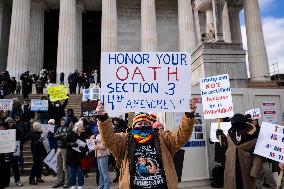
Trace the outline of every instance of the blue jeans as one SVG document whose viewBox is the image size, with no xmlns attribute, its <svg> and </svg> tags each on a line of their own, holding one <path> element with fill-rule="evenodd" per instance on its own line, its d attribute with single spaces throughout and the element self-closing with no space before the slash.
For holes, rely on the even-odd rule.
<svg viewBox="0 0 284 189">
<path fill-rule="evenodd" d="M 84 184 L 84 174 L 81 167 L 80 166 L 80 165 L 76 166 L 68 166 L 69 173 L 70 185 L 71 186 L 76 186 L 76 174 L 78 177 L 78 186 L 83 186 Z"/>
<path fill-rule="evenodd" d="M 109 156 L 105 156 L 103 157 L 99 157 L 97 158 L 98 168 L 100 173 L 99 178 L 99 185 L 98 189 L 110 189 L 110 182 L 109 173 L 108 164 Z"/>
</svg>

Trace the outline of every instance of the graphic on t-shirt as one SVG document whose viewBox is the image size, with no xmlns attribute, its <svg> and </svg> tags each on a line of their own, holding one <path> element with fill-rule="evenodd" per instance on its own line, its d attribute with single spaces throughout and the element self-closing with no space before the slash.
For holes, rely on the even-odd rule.
<svg viewBox="0 0 284 189">
<path fill-rule="evenodd" d="M 165 180 L 160 161 L 156 149 L 153 144 L 150 144 L 146 145 L 142 145 L 137 148 L 136 147 L 135 156 L 135 162 L 136 168 L 135 166 L 134 181 L 134 185 L 139 187 L 140 188 L 159 188 L 163 186 L 164 183 L 165 185 Z"/>
</svg>

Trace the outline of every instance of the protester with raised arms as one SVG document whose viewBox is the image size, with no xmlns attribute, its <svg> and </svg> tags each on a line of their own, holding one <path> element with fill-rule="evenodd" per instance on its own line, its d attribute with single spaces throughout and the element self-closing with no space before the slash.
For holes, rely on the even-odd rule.
<svg viewBox="0 0 284 189">
<path fill-rule="evenodd" d="M 99 122 L 98 123 L 101 136 L 103 143 L 111 152 L 116 157 L 117 164 L 120 168 L 121 174 L 119 184 L 119 188 L 124 189 L 132 188 L 139 189 L 147 188 L 166 189 L 178 189 L 178 179 L 175 170 L 172 158 L 176 151 L 188 141 L 191 135 L 195 121 L 194 120 L 194 114 L 196 107 L 194 101 L 191 101 L 189 105 L 190 112 L 186 112 L 182 119 L 178 130 L 173 132 L 167 131 L 158 131 L 152 129 L 153 122 L 149 114 L 140 112 L 133 119 L 132 130 L 127 133 L 114 133 L 111 120 L 105 111 L 102 103 L 99 103 L 97 107 L 98 117 Z"/>
</svg>

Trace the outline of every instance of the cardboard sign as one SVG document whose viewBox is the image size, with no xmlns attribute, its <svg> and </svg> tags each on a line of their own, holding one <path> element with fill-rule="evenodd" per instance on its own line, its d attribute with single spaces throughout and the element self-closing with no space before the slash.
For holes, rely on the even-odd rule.
<svg viewBox="0 0 284 189">
<path fill-rule="evenodd" d="M 52 102 L 63 100 L 68 99 L 66 98 L 70 98 L 66 95 L 68 94 L 67 92 L 67 88 L 63 85 L 58 85 L 56 86 L 52 86 L 48 87 L 48 92 L 51 103 Z"/>
<path fill-rule="evenodd" d="M 48 111 L 48 100 L 41 100 L 35 99 L 31 99 L 31 111 Z"/>
<path fill-rule="evenodd" d="M 231 117 L 234 115 L 233 108 L 232 98 L 230 85 L 229 76 L 228 74 L 223 74 L 225 75 L 221 75 L 204 78 L 200 80 L 200 86 L 202 99 L 203 107 L 203 111 L 204 119 L 214 119 L 227 117 Z"/>
<path fill-rule="evenodd" d="M 83 116 L 85 117 L 92 116 L 96 114 L 96 108 L 98 104 L 98 101 L 92 101 L 88 102 L 81 102 L 81 111 Z"/>
<path fill-rule="evenodd" d="M 262 102 L 263 119 L 263 122 L 267 122 L 276 124 L 277 123 L 277 119 L 276 104 L 275 102 Z"/>
<path fill-rule="evenodd" d="M 104 104 L 106 112 L 133 112 L 137 111 L 156 112 L 182 112 L 189 111 L 188 103 L 191 95 L 191 57 L 189 53 L 175 52 L 111 52 L 107 53 L 102 53 L 101 60 L 101 78 L 102 76 L 101 94 Z"/>
<path fill-rule="evenodd" d="M 12 110 L 13 104 L 13 100 L 11 99 L 0 99 L 0 110 L 4 110 L 4 111 L 8 110 Z"/>
<path fill-rule="evenodd" d="M 284 163 L 284 126 L 277 125 L 272 123 L 262 122 L 261 128 L 255 148 L 254 153 L 263 157 L 265 157 L 275 161 Z"/>
<path fill-rule="evenodd" d="M 94 150 L 95 143 L 95 139 L 86 139 L 86 141 L 88 148 L 90 152 Z"/>
<path fill-rule="evenodd" d="M 82 101 L 93 100 L 100 100 L 100 88 L 99 88 L 93 87 L 95 88 L 83 89 L 83 92 Z"/>
<path fill-rule="evenodd" d="M 57 164 L 57 158 L 55 149 L 52 149 L 48 154 L 44 160 L 43 162 L 47 165 L 54 171 L 57 173 L 57 168 L 56 170 Z"/>
<path fill-rule="evenodd" d="M 210 138 L 212 142 L 219 142 L 219 141 L 216 137 L 216 132 L 218 128 L 218 123 L 211 123 Z M 221 122 L 220 124 L 220 128 L 227 137 L 228 131 L 231 127 L 231 122 Z"/>
<path fill-rule="evenodd" d="M 257 109 L 252 109 L 245 112 L 246 116 L 247 114 L 252 115 L 250 116 L 254 119 L 258 119 L 261 118 L 261 113 L 259 108 L 255 108 Z"/>
<path fill-rule="evenodd" d="M 8 153 L 12 152 L 14 153 L 16 149 L 16 130 L 14 129 L 9 129 L 7 130 L 0 130 L 0 153 Z"/>
</svg>

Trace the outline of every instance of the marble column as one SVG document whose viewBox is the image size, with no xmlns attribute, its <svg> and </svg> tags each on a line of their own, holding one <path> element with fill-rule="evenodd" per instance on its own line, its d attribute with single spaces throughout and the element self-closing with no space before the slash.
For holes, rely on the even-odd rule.
<svg viewBox="0 0 284 189">
<path fill-rule="evenodd" d="M 78 57 L 77 59 L 76 42 L 77 42 L 76 37 L 77 36 L 76 29 L 76 0 L 60 0 L 60 7 L 59 22 L 58 43 L 57 64 L 57 82 L 59 82 L 59 76 L 61 72 L 64 72 L 66 77 L 71 72 L 73 73 L 74 71 L 77 67 L 77 63 Z"/>
<path fill-rule="evenodd" d="M 228 10 L 227 2 L 226 0 L 224 7 L 222 16 L 223 20 L 223 33 L 224 41 L 230 43 L 231 43 L 231 37 L 230 24 Z"/>
<path fill-rule="evenodd" d="M 156 20 L 155 1 L 156 0 L 141 0 L 141 51 L 157 51 L 157 35 Z"/>
<path fill-rule="evenodd" d="M 223 36 L 223 20 L 222 15 L 223 9 L 225 2 L 225 0 L 212 0 L 213 13 L 214 17 L 215 29 L 215 40 L 218 41 L 224 41 Z"/>
<path fill-rule="evenodd" d="M 230 24 L 231 38 L 232 43 L 242 44 L 242 40 L 241 27 L 240 21 L 239 14 L 242 8 L 241 6 L 229 6 L 228 9 L 229 20 Z"/>
<path fill-rule="evenodd" d="M 196 43 L 198 46 L 201 41 L 201 32 L 200 27 L 199 14 L 197 9 L 195 8 L 193 9 L 194 13 L 195 26 L 196 32 Z"/>
<path fill-rule="evenodd" d="M 44 62 L 44 24 L 45 8 L 45 4 L 43 0 L 40 0 L 36 1 L 32 1 L 31 6 L 31 13 L 30 34 L 30 60 L 28 66 L 31 73 L 39 74 L 41 69 L 43 68 Z"/>
<path fill-rule="evenodd" d="M 248 56 L 250 75 L 250 79 L 253 81 L 269 81 L 270 77 L 268 61 L 267 53 L 265 45 L 263 33 L 259 7 L 258 0 L 248 0 L 244 1 L 245 20 L 246 26 L 247 41 L 248 51 Z"/>
<path fill-rule="evenodd" d="M 194 22 L 193 14 L 192 9 L 191 0 L 178 0 L 178 10 L 179 30 L 179 49 L 180 51 L 193 53 L 196 47 L 195 29 Z"/>
<path fill-rule="evenodd" d="M 101 52 L 113 52 L 117 50 L 117 5 L 116 0 L 103 0 L 102 3 L 102 18 L 101 37 Z"/>
<path fill-rule="evenodd" d="M 11 23 L 11 10 L 9 6 L 3 1 L 5 0 L 1 0 L 0 3 L 1 8 L 0 12 L 1 16 L 0 26 L 0 71 L 5 71 L 7 67 L 8 48 L 9 44 L 10 25 Z"/>
<path fill-rule="evenodd" d="M 3 25 L 4 9 L 4 1 L 2 0 L 0 0 L 0 52 L 2 56 L 1 50 L 2 52 L 2 35 L 3 31 L 2 33 Z M 6 70 L 6 66 L 3 60 L 2 59 L 1 57 L 0 62 L 0 70 L 1 72 Z"/>
<path fill-rule="evenodd" d="M 83 4 L 81 1 L 78 1 L 77 4 L 77 11 L 76 15 L 77 27 L 77 35 L 76 40 L 77 40 L 76 44 L 77 56 L 77 65 L 76 69 L 80 70 L 81 72 L 83 69 L 83 47 L 82 30 L 82 14 L 84 9 Z"/>
<path fill-rule="evenodd" d="M 7 66 L 7 70 L 9 70 L 11 76 L 15 76 L 17 80 L 18 79 L 22 73 L 28 70 L 29 54 L 29 45 L 30 39 L 29 41 L 30 23 L 30 10 L 31 4 L 30 0 L 13 0 L 12 12 L 10 32 L 9 43 L 8 55 Z"/>
</svg>

